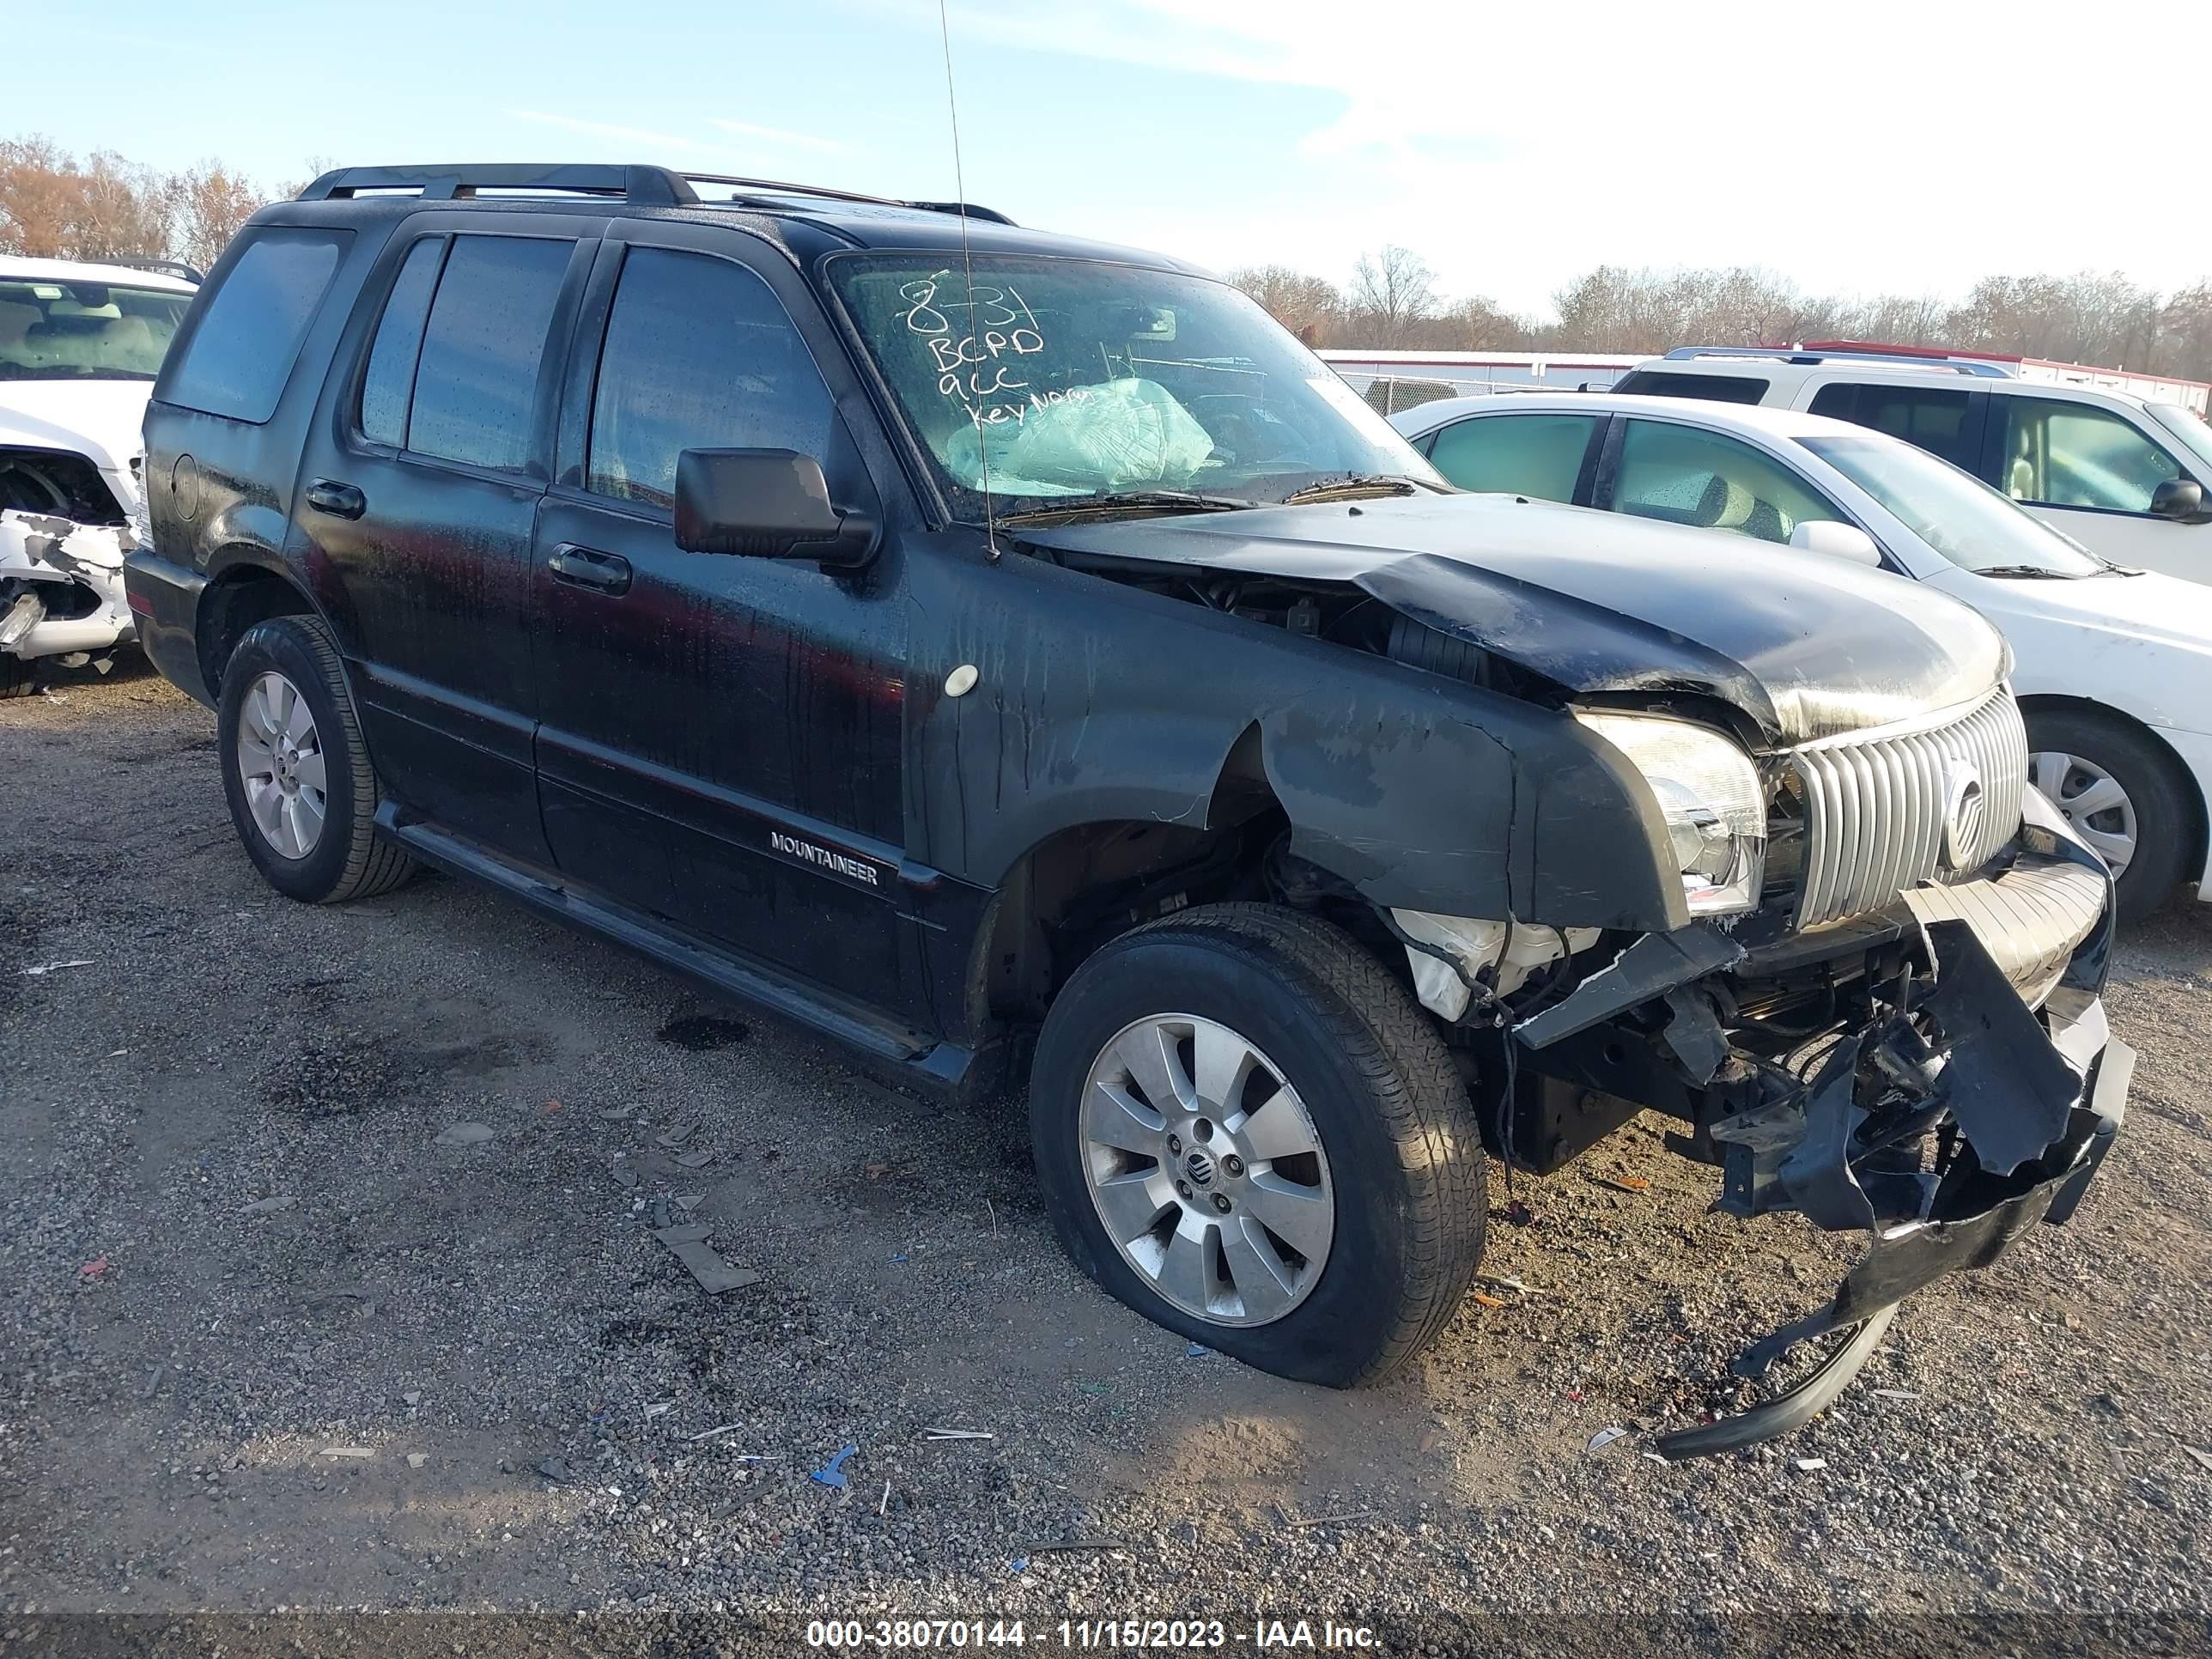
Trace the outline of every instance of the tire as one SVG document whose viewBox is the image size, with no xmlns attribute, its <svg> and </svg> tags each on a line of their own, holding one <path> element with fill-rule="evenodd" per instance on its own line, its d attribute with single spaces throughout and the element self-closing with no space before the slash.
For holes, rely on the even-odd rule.
<svg viewBox="0 0 2212 1659">
<path fill-rule="evenodd" d="M 26 660 L 11 653 L 0 656 L 0 701 L 27 697 L 33 694 L 39 684 L 37 659 Z"/>
<path fill-rule="evenodd" d="M 2097 811 L 2069 822 L 2103 852 L 2113 844 L 2104 837 L 2132 821 L 2134 849 L 2115 879 L 2117 915 L 2124 923 L 2138 922 L 2160 906 L 2186 878 L 2199 850 L 2200 818 L 2188 780 L 2172 754 L 2154 735 L 2124 720 L 2088 711 L 2053 709 L 2026 715 L 2032 778 L 2065 814 L 2100 773 L 2118 785 L 2126 799 L 2125 812 Z M 2085 767 L 2061 768 L 2052 757 L 2077 757 Z"/>
<path fill-rule="evenodd" d="M 1039 1038 L 1030 1092 L 1032 1136 L 1042 1189 L 1065 1246 L 1080 1267 L 1105 1290 L 1156 1322 L 1262 1370 L 1298 1381 L 1346 1388 L 1392 1373 L 1434 1339 L 1455 1314 L 1483 1251 L 1487 1175 L 1480 1128 L 1456 1069 L 1426 1015 L 1380 963 L 1339 929 L 1301 913 L 1260 904 L 1224 904 L 1189 911 L 1133 931 L 1103 947 L 1075 973 L 1052 1006 Z M 1111 1150 L 1097 1140 L 1085 1103 L 1145 1095 L 1135 1070 L 1121 1066 L 1120 1038 L 1155 1035 L 1154 1019 L 1191 1024 L 1188 1042 L 1167 1031 L 1181 1075 L 1165 1074 L 1179 1091 L 1196 1077 L 1197 1021 L 1213 1041 L 1223 1028 L 1255 1051 L 1243 1106 L 1243 1128 L 1201 1119 L 1177 1153 L 1163 1135 L 1139 1154 Z M 1162 1286 L 1194 1282 L 1166 1261 L 1187 1227 L 1243 1230 L 1243 1271 L 1210 1243 L 1195 1249 L 1236 1284 L 1200 1309 L 1170 1297 Z M 1282 1187 L 1316 1175 L 1334 1218 L 1325 1251 L 1299 1265 L 1272 1231 Z M 1159 1265 L 1144 1269 L 1108 1227 L 1094 1180 L 1138 1187 L 1137 1214 L 1158 1188 L 1152 1171 L 1187 1188 L 1166 1194 L 1161 1236 L 1120 1229 Z M 1304 1104 L 1296 1125 L 1319 1142 L 1315 1157 L 1276 1155 L 1263 1166 L 1261 1120 L 1259 1103 L 1280 1081 Z M 1214 1157 L 1216 1187 L 1200 1192 L 1186 1164 L 1193 1151 Z M 1228 1197 L 1237 1146 L 1248 1152 L 1225 1218 L 1206 1206 Z M 1255 1257 L 1249 1226 L 1257 1218 L 1272 1255 Z M 1254 1260 L 1272 1261 L 1277 1289 L 1250 1270 Z M 1280 1286 L 1286 1265 L 1297 1285 L 1285 1311 Z M 1127 1078 L 1093 1089 L 1095 1066 Z M 1134 1125 L 1139 1140 L 1152 1133 L 1149 1117 Z M 1120 1131 L 1133 1125 L 1099 1104 Z M 1199 1100 L 1209 1119 L 1220 1103 Z"/>
<path fill-rule="evenodd" d="M 223 671 L 218 710 L 218 747 L 227 799 L 240 840 L 262 877 L 280 893 L 304 902 L 325 903 L 374 896 L 401 885 L 417 868 L 408 854 L 374 836 L 374 821 L 380 797 L 334 639 L 319 618 L 289 615 L 256 623 L 241 636 Z M 280 801 L 273 831 L 257 817 L 256 800 L 266 806 L 272 791 L 248 781 L 248 762 L 259 768 L 270 753 L 257 738 L 269 727 L 271 707 L 283 707 L 293 716 L 281 724 L 305 732 L 306 751 L 289 767 L 293 797 L 308 801 L 289 817 Z M 264 701 L 278 683 L 292 690 L 311 720 L 302 727 L 291 705 Z M 287 827 L 307 823 L 318 794 L 323 811 L 312 839 Z"/>
</svg>

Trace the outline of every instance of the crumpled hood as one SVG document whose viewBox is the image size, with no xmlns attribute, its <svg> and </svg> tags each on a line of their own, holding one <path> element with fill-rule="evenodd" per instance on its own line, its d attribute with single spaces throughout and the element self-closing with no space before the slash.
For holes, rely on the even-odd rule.
<svg viewBox="0 0 2212 1659">
<path fill-rule="evenodd" d="M 0 380 L 0 443 L 83 454 L 106 471 L 127 471 L 130 459 L 142 449 L 143 416 L 152 388 L 150 381 L 115 380 Z"/>
<path fill-rule="evenodd" d="M 1413 618 L 1560 684 L 1574 693 L 1692 691 L 1721 697 L 1748 714 L 1775 744 L 1790 744 L 1889 723 L 1979 698 L 2006 674 L 2010 662 L 2002 637 L 1966 605 L 1897 577 L 1838 559 L 1712 532 L 1499 495 L 1396 498 L 1077 525 L 1020 532 L 1023 540 L 1084 555 L 1355 586 Z"/>
</svg>

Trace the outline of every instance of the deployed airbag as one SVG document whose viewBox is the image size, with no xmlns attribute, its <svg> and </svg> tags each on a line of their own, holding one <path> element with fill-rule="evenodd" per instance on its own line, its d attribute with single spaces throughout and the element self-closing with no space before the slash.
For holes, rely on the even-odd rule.
<svg viewBox="0 0 2212 1659">
<path fill-rule="evenodd" d="M 1185 485 L 1212 453 L 1212 437 L 1167 389 L 1149 380 L 1125 379 L 1042 395 L 998 420 L 972 423 L 957 429 L 946 441 L 945 464 L 963 484 L 979 490 L 984 484 L 982 461 L 988 455 L 990 488 L 995 494 L 1059 495 Z"/>
</svg>

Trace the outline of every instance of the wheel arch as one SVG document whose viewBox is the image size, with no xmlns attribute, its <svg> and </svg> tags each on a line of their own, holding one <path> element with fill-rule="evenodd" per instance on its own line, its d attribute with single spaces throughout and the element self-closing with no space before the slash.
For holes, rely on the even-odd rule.
<svg viewBox="0 0 2212 1659">
<path fill-rule="evenodd" d="M 1291 830 L 1288 815 L 1265 769 L 1260 723 L 1255 720 L 1231 742 L 1195 812 L 1171 821 L 1127 810 L 1060 824 L 1031 842 L 1009 868 L 975 942 L 968 981 L 968 1014 L 972 1021 L 1041 1018 L 1046 1006 L 1082 961 L 1112 938 L 1188 907 L 1263 890 L 1261 863 L 1269 847 Z"/>
<path fill-rule="evenodd" d="M 2191 815 L 2187 865 L 2191 870 L 2203 870 L 2207 855 L 2208 835 L 2212 835 L 2212 802 L 2208 802 L 2205 789 L 2185 760 L 2160 729 L 2122 709 L 2096 700 L 2063 694 L 2043 693 L 2021 696 L 2018 700 L 2024 719 L 2031 720 L 2039 713 L 2063 713 L 2109 722 L 2148 739 L 2168 768 Z"/>
<path fill-rule="evenodd" d="M 283 615 L 322 616 L 313 599 L 281 564 L 274 564 L 257 547 L 233 545 L 218 550 L 209 561 L 210 580 L 198 601 L 193 631 L 195 651 L 210 696 L 220 699 L 222 674 L 240 638 L 255 623 Z"/>
</svg>

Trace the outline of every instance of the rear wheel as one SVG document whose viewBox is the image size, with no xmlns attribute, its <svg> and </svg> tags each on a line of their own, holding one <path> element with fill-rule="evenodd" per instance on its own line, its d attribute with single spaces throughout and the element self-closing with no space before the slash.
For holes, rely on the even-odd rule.
<svg viewBox="0 0 2212 1659">
<path fill-rule="evenodd" d="M 257 623 L 240 638 L 224 671 L 218 710 L 218 735 L 226 793 L 241 842 L 264 878 L 279 891 L 305 902 L 330 902 L 380 893 L 404 882 L 416 867 L 405 853 L 374 836 L 374 823 L 379 796 L 335 641 L 319 619 L 293 615 Z"/>
<path fill-rule="evenodd" d="M 1486 1179 L 1480 1131 L 1458 1075 L 1434 1030 L 1405 988 L 1342 932 L 1295 911 L 1226 904 L 1185 913 L 1113 940 L 1082 967 L 1056 1000 L 1040 1039 L 1031 1090 L 1032 1128 L 1041 1183 L 1070 1254 L 1105 1289 L 1156 1322 L 1261 1368 L 1296 1379 L 1345 1387 L 1395 1370 L 1438 1333 L 1455 1312 L 1483 1249 Z"/>
<path fill-rule="evenodd" d="M 0 701 L 28 696 L 37 689 L 37 660 L 27 660 L 11 654 L 0 655 Z"/>
<path fill-rule="evenodd" d="M 2169 751 L 2148 733 L 2111 716 L 2068 709 L 2029 713 L 2030 782 L 2050 799 L 2075 832 L 2103 858 L 2114 876 L 2118 913 L 2123 921 L 2137 921 L 2159 906 L 2184 879 L 2197 842 L 2197 815 L 2191 808 L 2185 779 Z"/>
</svg>

